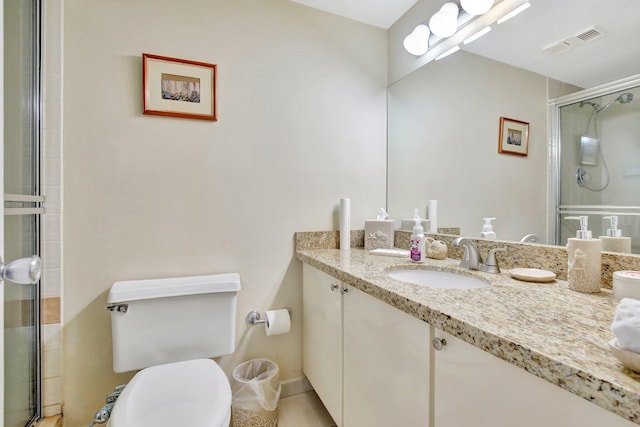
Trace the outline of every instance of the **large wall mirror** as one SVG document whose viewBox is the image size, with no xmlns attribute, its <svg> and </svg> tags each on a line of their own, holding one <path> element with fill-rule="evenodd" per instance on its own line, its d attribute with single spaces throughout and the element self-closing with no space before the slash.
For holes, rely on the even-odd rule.
<svg viewBox="0 0 640 427">
<path fill-rule="evenodd" d="M 640 28 L 635 21 L 640 14 L 640 2 L 629 0 L 600 1 L 596 0 L 531 0 L 531 7 L 516 18 L 492 29 L 488 34 L 443 60 L 430 62 L 393 83 L 388 90 L 388 213 L 395 218 L 410 218 L 415 207 L 425 216 L 428 200 L 438 199 L 438 226 L 459 227 L 463 235 L 480 237 L 484 217 L 495 217 L 494 228 L 499 240 L 521 241 L 525 236 L 536 235 L 538 243 L 561 244 L 575 233 L 576 224 L 556 219 L 560 204 L 570 207 L 559 215 L 588 214 L 594 236 L 606 235 L 610 220 L 604 218 L 617 213 L 624 236 L 633 236 L 635 254 L 640 252 L 640 145 L 640 89 L 611 85 L 611 91 L 593 89 L 640 73 Z M 529 143 L 527 156 L 498 152 L 500 116 L 529 123 Z M 581 136 L 590 136 L 599 141 L 594 162 L 580 162 Z M 563 131 L 552 131 L 549 99 L 567 100 L 550 105 L 557 110 Z M 598 33 L 589 40 L 570 43 L 569 39 L 590 29 Z M 599 207 L 593 212 L 585 212 L 582 206 Z M 609 179 L 607 190 L 595 192 Z M 578 182 L 576 178 L 581 172 L 585 182 Z"/>
</svg>

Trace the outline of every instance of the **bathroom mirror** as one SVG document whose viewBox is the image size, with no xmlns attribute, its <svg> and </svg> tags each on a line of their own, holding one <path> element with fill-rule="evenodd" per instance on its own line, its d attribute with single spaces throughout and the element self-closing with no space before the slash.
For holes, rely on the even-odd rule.
<svg viewBox="0 0 640 427">
<path fill-rule="evenodd" d="M 410 218 L 416 207 L 424 217 L 429 199 L 439 200 L 438 225 L 442 227 L 460 227 L 463 235 L 480 237 L 484 217 L 496 217 L 494 228 L 498 239 L 516 241 L 533 234 L 539 243 L 556 243 L 548 240 L 548 231 L 555 219 L 556 201 L 549 196 L 548 181 L 558 168 L 547 161 L 550 144 L 548 129 L 548 99 L 614 81 L 640 72 L 640 53 L 627 50 L 640 35 L 640 27 L 632 25 L 634 16 L 640 16 L 640 2 L 617 0 L 605 3 L 595 0 L 570 0 L 559 2 L 548 0 L 533 0 L 531 8 L 512 21 L 513 27 L 495 27 L 489 34 L 443 60 L 431 62 L 391 85 L 388 91 L 388 161 L 387 210 L 394 219 Z M 500 116 L 530 124 L 528 156 L 497 153 Z M 593 26 L 603 35 L 560 53 L 546 52 L 542 49 Z M 640 92 L 634 102 L 625 103 L 623 113 L 618 102 L 598 118 L 600 127 L 606 115 L 621 114 L 640 118 Z M 607 233 L 600 216 L 589 225 L 596 236 Z M 603 107 L 620 95 L 612 93 L 591 100 Z M 617 201 L 615 195 L 607 195 L 606 205 L 627 204 L 626 200 Z M 631 175 L 637 163 L 629 162 L 621 168 Z M 628 129 L 635 136 L 631 143 L 640 146 L 640 132 Z M 617 38 L 624 34 L 629 38 L 629 30 L 634 36 L 625 42 Z M 630 178 L 640 186 L 640 179 Z M 573 191 L 569 185 L 563 191 Z M 584 190 L 575 185 L 574 191 Z M 579 143 L 574 148 L 579 154 Z M 638 223 L 629 227 L 640 228 Z"/>
</svg>

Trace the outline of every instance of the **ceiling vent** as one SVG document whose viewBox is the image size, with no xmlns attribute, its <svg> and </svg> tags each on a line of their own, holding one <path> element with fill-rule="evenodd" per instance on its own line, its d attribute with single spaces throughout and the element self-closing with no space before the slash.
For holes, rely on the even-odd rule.
<svg viewBox="0 0 640 427">
<path fill-rule="evenodd" d="M 603 31 L 593 26 L 584 30 L 579 33 L 565 39 L 543 47 L 543 51 L 554 54 L 559 54 L 565 52 L 574 47 L 597 39 L 604 35 Z"/>
</svg>

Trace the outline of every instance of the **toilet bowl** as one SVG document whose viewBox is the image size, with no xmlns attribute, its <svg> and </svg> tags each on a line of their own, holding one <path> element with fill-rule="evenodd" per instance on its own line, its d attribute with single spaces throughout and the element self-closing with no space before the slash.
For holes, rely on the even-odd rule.
<svg viewBox="0 0 640 427">
<path fill-rule="evenodd" d="M 229 427 L 231 412 L 231 391 L 227 377 L 221 368 L 211 359 L 198 359 L 189 361 L 172 363 L 148 368 L 138 372 L 127 385 L 118 399 L 111 414 L 108 427 L 174 427 L 178 426 L 201 427 Z"/>
<path fill-rule="evenodd" d="M 108 308 L 111 312 L 114 372 L 138 371 L 121 392 L 112 408 L 108 427 L 228 427 L 231 414 L 231 389 L 226 373 L 210 358 L 233 353 L 235 346 L 236 295 L 240 288 L 239 274 L 216 275 L 132 281 L 114 283 L 108 297 Z"/>
</svg>

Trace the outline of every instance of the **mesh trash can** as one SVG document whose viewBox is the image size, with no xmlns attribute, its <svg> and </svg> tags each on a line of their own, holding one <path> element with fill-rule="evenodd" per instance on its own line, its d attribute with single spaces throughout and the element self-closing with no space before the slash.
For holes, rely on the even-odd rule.
<svg viewBox="0 0 640 427">
<path fill-rule="evenodd" d="M 278 427 L 278 414 L 277 409 L 281 388 L 279 380 L 279 367 L 269 359 L 254 359 L 242 363 L 235 367 L 232 373 L 232 427 Z"/>
</svg>

